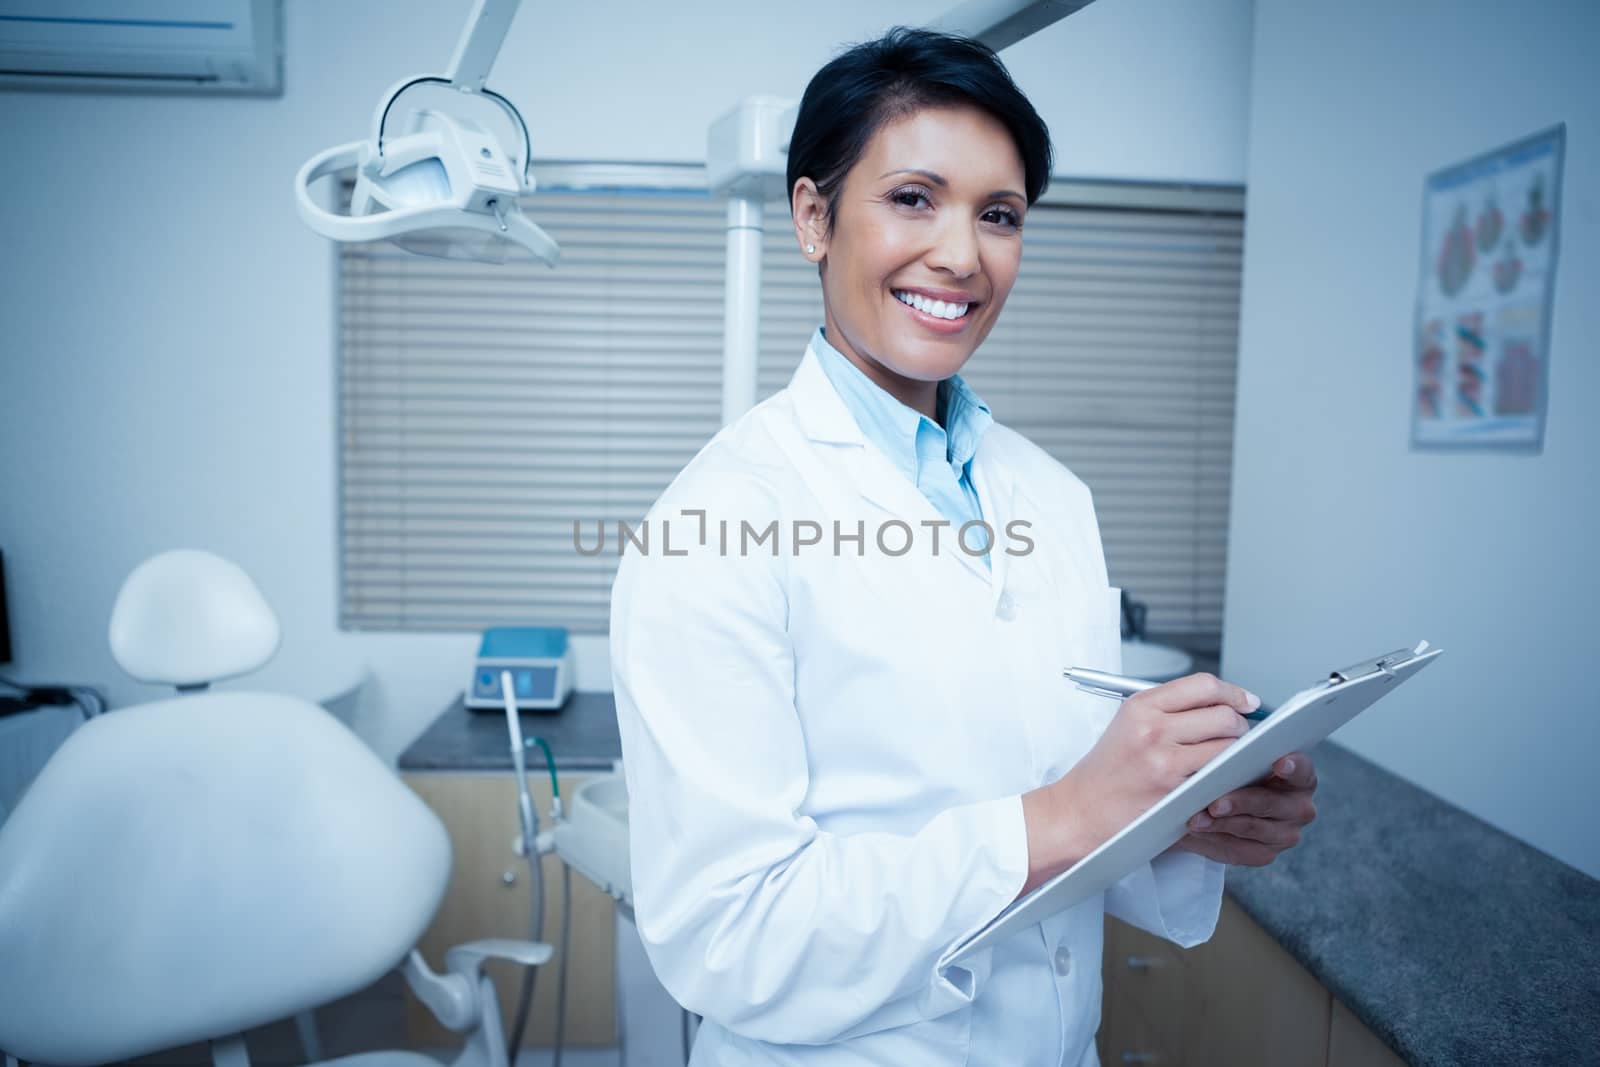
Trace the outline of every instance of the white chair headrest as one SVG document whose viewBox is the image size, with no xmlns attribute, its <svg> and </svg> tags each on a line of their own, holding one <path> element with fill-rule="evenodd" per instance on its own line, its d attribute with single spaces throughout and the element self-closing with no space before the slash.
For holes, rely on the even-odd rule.
<svg viewBox="0 0 1600 1067">
<path fill-rule="evenodd" d="M 276 616 L 251 578 L 237 565 L 208 551 L 181 549 L 161 553 L 140 564 L 123 583 L 110 616 L 109 637 L 113 656 L 124 671 L 140 682 L 188 687 L 210 683 L 254 671 L 270 661 L 277 649 L 281 633 Z"/>
</svg>

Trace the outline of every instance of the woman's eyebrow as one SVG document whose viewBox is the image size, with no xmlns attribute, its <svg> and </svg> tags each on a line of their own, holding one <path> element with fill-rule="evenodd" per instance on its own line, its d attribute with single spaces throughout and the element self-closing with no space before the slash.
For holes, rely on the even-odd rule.
<svg viewBox="0 0 1600 1067">
<path fill-rule="evenodd" d="M 933 184 L 942 188 L 947 187 L 948 183 L 946 179 L 937 173 L 923 169 L 909 168 L 908 169 L 894 170 L 881 175 L 879 180 L 898 174 L 918 175 L 925 178 Z M 1025 199 L 1022 194 L 1011 190 L 998 190 L 990 193 L 986 199 L 996 199 L 1008 197 L 1019 199 Z"/>
</svg>

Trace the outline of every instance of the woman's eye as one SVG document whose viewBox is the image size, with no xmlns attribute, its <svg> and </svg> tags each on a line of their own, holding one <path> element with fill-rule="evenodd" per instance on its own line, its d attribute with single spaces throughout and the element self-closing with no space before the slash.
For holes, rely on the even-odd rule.
<svg viewBox="0 0 1600 1067">
<path fill-rule="evenodd" d="M 925 194 L 915 189 L 907 189 L 897 191 L 891 195 L 891 199 L 896 203 L 912 207 L 918 206 L 920 202 L 928 200 Z"/>
<path fill-rule="evenodd" d="M 983 217 L 986 221 L 997 222 L 1019 228 L 1022 222 L 1016 212 L 1009 208 L 997 207 L 989 210 Z"/>
</svg>

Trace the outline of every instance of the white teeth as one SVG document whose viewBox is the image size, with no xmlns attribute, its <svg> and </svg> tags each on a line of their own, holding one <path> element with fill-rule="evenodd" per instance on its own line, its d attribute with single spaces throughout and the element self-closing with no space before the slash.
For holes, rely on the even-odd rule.
<svg viewBox="0 0 1600 1067">
<path fill-rule="evenodd" d="M 965 303 L 949 303 L 927 299 L 919 294 L 902 291 L 893 291 L 893 295 L 901 301 L 923 312 L 945 319 L 956 319 L 965 315 L 971 304 Z"/>
</svg>

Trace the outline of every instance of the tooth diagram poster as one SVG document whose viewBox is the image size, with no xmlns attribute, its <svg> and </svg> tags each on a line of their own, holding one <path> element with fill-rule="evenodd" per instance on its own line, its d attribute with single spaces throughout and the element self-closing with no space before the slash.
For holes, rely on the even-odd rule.
<svg viewBox="0 0 1600 1067">
<path fill-rule="evenodd" d="M 1542 449 L 1547 398 L 1551 304 L 1557 255 L 1565 127 L 1559 126 L 1428 176 L 1424 186 L 1421 260 L 1413 357 L 1412 448 L 1483 448 L 1536 453 Z"/>
</svg>

